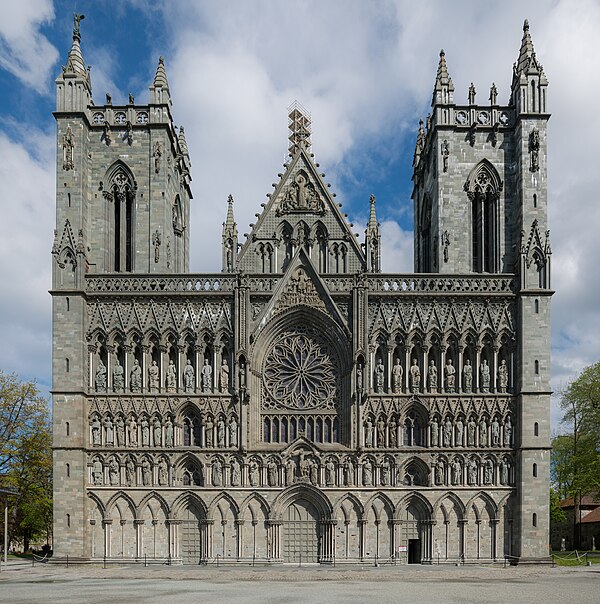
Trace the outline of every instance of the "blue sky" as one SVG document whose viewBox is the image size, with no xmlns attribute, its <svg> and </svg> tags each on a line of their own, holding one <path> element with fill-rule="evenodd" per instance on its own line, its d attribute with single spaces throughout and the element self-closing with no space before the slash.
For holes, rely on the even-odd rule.
<svg viewBox="0 0 600 604">
<path fill-rule="evenodd" d="M 473 0 L 412 2 L 408 0 L 361 1 L 357 0 L 251 0 L 195 1 L 173 0 L 73 1 L 32 0 L 5 5 L 0 23 L 0 199 L 0 274 L 6 285 L 0 293 L 0 367 L 37 380 L 46 391 L 50 382 L 50 253 L 54 223 L 55 152 L 54 81 L 71 45 L 72 13 L 76 10 L 87 15 L 81 25 L 84 59 L 91 66 L 94 98 L 100 104 L 108 90 L 117 104 L 131 92 L 143 103 L 160 55 L 164 56 L 172 96 L 175 123 L 185 126 L 192 164 L 192 271 L 218 271 L 220 231 L 229 192 L 234 195 L 240 233 L 244 233 L 281 169 L 287 153 L 287 107 L 296 99 L 312 114 L 313 150 L 361 238 L 367 218 L 369 194 L 374 193 L 383 230 L 383 269 L 396 272 L 412 272 L 412 240 L 411 163 L 418 120 L 429 110 L 439 51 L 443 46 L 456 89 L 455 102 L 465 102 L 471 80 L 482 98 L 487 98 L 490 84 L 495 81 L 502 103 L 508 99 L 512 65 L 518 54 L 524 18 L 528 17 L 537 54 L 550 81 L 548 99 L 552 116 L 549 128 L 549 215 L 553 252 L 553 385 L 556 391 L 585 366 L 600 359 L 600 280 L 596 266 L 600 245 L 594 226 L 600 225 L 600 180 L 595 151 L 600 132 L 595 103 L 600 96 L 595 45 L 600 25 L 600 4 L 593 0 L 507 0 L 499 4 Z M 555 396 L 553 419 L 556 428 L 558 415 Z"/>
</svg>

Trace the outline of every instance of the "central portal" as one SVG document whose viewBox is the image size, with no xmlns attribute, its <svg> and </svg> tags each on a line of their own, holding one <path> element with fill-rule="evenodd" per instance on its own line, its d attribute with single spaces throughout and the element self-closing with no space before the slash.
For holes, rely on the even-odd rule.
<svg viewBox="0 0 600 604">
<path fill-rule="evenodd" d="M 308 563 L 315 563 L 319 561 L 318 511 L 310 502 L 300 498 L 288 507 L 284 517 L 283 532 L 283 558 L 285 562 Z"/>
</svg>

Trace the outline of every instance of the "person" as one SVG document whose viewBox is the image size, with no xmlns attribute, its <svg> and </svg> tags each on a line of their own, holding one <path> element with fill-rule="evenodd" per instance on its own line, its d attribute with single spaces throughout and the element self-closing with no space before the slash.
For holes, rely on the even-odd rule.
<svg viewBox="0 0 600 604">
<path fill-rule="evenodd" d="M 92 420 L 91 426 L 92 432 L 92 444 L 96 446 L 101 445 L 101 424 L 99 418 L 95 415 Z"/>
<path fill-rule="evenodd" d="M 96 458 L 93 463 L 93 471 L 92 469 L 93 477 L 93 485 L 103 485 L 103 465 L 100 459 Z"/>
<path fill-rule="evenodd" d="M 452 359 L 448 358 L 445 368 L 446 384 L 446 391 L 449 393 L 455 393 L 455 369 L 453 365 Z"/>
<path fill-rule="evenodd" d="M 486 359 L 483 359 L 480 369 L 481 377 L 481 391 L 488 394 L 490 386 L 490 369 Z"/>
<path fill-rule="evenodd" d="M 268 482 L 269 486 L 278 486 L 278 467 L 276 463 L 273 459 L 270 459 L 267 464 L 267 468 Z"/>
<path fill-rule="evenodd" d="M 113 368 L 113 391 L 119 393 L 124 391 L 124 370 L 118 359 L 116 359 L 115 364 Z"/>
<path fill-rule="evenodd" d="M 219 391 L 222 393 L 227 393 L 229 389 L 229 368 L 228 363 L 226 358 L 223 358 L 219 376 Z"/>
<path fill-rule="evenodd" d="M 137 446 L 137 424 L 134 416 L 132 415 L 129 420 L 128 430 L 129 440 L 129 445 L 134 447 Z"/>
<path fill-rule="evenodd" d="M 208 392 L 211 390 L 212 374 L 212 367 L 210 366 L 208 358 L 204 358 L 204 364 L 201 371 L 202 381 L 202 392 Z"/>
<path fill-rule="evenodd" d="M 160 486 L 166 486 L 168 483 L 168 466 L 166 460 L 163 458 L 161 458 L 158 465 L 158 482 Z"/>
<path fill-rule="evenodd" d="M 149 423 L 146 417 L 145 416 L 142 420 L 141 424 L 142 436 L 142 446 L 149 446 L 150 444 L 150 428 Z"/>
<path fill-rule="evenodd" d="M 439 438 L 439 426 L 436 418 L 434 418 L 431 423 L 431 445 L 432 447 L 436 447 L 438 446 Z"/>
<path fill-rule="evenodd" d="M 229 446 L 233 447 L 237 447 L 238 443 L 237 433 L 238 429 L 237 422 L 235 416 L 231 416 L 229 423 Z"/>
<path fill-rule="evenodd" d="M 240 486 L 241 480 L 241 468 L 239 463 L 235 457 L 231 462 L 231 486 Z"/>
<path fill-rule="evenodd" d="M 411 391 L 414 393 L 418 393 L 420 386 L 420 370 L 417 359 L 413 357 L 412 364 L 410 369 L 411 383 Z"/>
<path fill-rule="evenodd" d="M 325 464 L 326 484 L 327 486 L 331 486 L 335 485 L 335 465 L 332 459 L 330 457 Z"/>
<path fill-rule="evenodd" d="M 371 417 L 367 417 L 365 424 L 365 447 L 374 447 L 373 438 L 373 424 L 370 418 Z"/>
<path fill-rule="evenodd" d="M 184 369 L 184 389 L 186 393 L 194 392 L 194 379 L 195 375 L 194 373 L 194 369 L 189 359 L 187 359 L 185 368 Z"/>
<path fill-rule="evenodd" d="M 168 366 L 167 371 L 166 382 L 167 392 L 176 392 L 177 377 L 176 368 L 173 360 L 171 359 Z"/>
<path fill-rule="evenodd" d="M 507 360 L 503 359 L 498 369 L 498 377 L 499 387 L 500 393 L 506 393 L 508 384 L 508 368 L 505 361 Z"/>
<path fill-rule="evenodd" d="M 504 446 L 508 448 L 511 444 L 512 434 L 512 425 L 510 417 L 508 415 L 504 423 Z"/>
<path fill-rule="evenodd" d="M 134 364 L 130 374 L 130 386 L 131 392 L 137 393 L 141 391 L 141 378 L 142 380 L 141 369 L 138 359 L 134 359 Z"/>
<path fill-rule="evenodd" d="M 153 422 L 153 427 L 154 447 L 160 447 L 162 443 L 162 427 L 160 419 L 156 416 Z"/>
<path fill-rule="evenodd" d="M 107 372 L 106 367 L 100 358 L 95 375 L 95 387 L 97 392 L 106 392 L 107 387 L 106 376 Z"/>
<path fill-rule="evenodd" d="M 376 389 L 375 389 L 377 393 L 383 393 L 384 389 L 385 368 L 383 363 L 381 359 L 378 359 L 376 366 L 375 372 L 376 380 Z"/>
<path fill-rule="evenodd" d="M 159 370 L 158 365 L 156 360 L 153 360 L 151 366 L 148 371 L 149 377 L 149 386 L 150 392 L 158 392 L 159 388 Z"/>
<path fill-rule="evenodd" d="M 472 374 L 472 366 L 470 360 L 466 358 L 465 364 L 463 368 L 463 388 L 465 393 L 472 393 L 472 383 L 473 385 L 472 379 L 473 375 Z"/>
<path fill-rule="evenodd" d="M 217 420 L 217 447 L 225 447 L 225 423 L 221 417 Z"/>
<path fill-rule="evenodd" d="M 450 447 L 452 443 L 452 425 L 451 421 L 449 417 L 447 417 L 447 418 L 444 425 L 444 432 L 443 436 L 444 438 L 444 447 Z"/>
<path fill-rule="evenodd" d="M 354 467 L 352 462 L 350 458 L 346 458 L 344 465 L 344 486 L 352 486 L 354 481 Z"/>
<path fill-rule="evenodd" d="M 393 393 L 400 393 L 402 390 L 402 385 L 403 369 L 399 358 L 396 358 L 395 363 L 392 370 L 392 387 Z"/>
<path fill-rule="evenodd" d="M 173 423 L 169 415 L 166 420 L 165 429 L 165 445 L 168 447 L 174 447 L 174 428 Z"/>
<path fill-rule="evenodd" d="M 432 359 L 429 364 L 427 379 L 428 377 L 428 384 L 429 392 L 437 392 L 437 387 L 438 377 L 437 368 L 433 359 Z"/>
<path fill-rule="evenodd" d="M 356 385 L 358 393 L 362 392 L 363 388 L 363 369 L 361 364 L 358 364 L 356 370 Z"/>
</svg>

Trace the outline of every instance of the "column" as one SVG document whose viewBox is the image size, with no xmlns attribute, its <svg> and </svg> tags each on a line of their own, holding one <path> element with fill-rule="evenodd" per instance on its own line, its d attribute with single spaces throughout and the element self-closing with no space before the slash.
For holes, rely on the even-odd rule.
<svg viewBox="0 0 600 604">
<path fill-rule="evenodd" d="M 500 520 L 498 518 L 490 519 L 491 541 L 491 550 L 490 554 L 492 559 L 495 560 L 497 559 L 497 548 L 498 532 L 498 528 Z"/>
<path fill-rule="evenodd" d="M 366 531 L 367 519 L 358 519 L 358 523 L 360 535 L 359 536 L 359 549 L 360 559 L 363 560 L 365 555 L 366 547 Z"/>
<path fill-rule="evenodd" d="M 446 387 L 445 375 L 446 357 L 446 352 L 447 348 L 442 346 L 441 351 L 440 362 L 441 366 L 438 373 L 440 381 L 439 386 L 441 387 L 440 392 L 447 392 Z"/>
<path fill-rule="evenodd" d="M 94 376 L 94 365 L 93 363 L 94 355 L 96 352 L 96 347 L 93 345 L 88 346 L 89 364 L 89 382 L 88 387 L 89 391 L 95 391 Z"/>
<path fill-rule="evenodd" d="M 476 356 L 475 367 L 473 368 L 474 376 L 474 385 L 473 392 L 480 393 L 480 375 L 481 353 L 481 346 L 477 345 L 476 348 Z"/>
<path fill-rule="evenodd" d="M 112 524 L 113 520 L 109 518 L 102 520 L 104 531 L 104 557 L 111 557 L 111 544 L 112 538 L 111 540 Z"/>
<path fill-rule="evenodd" d="M 136 550 L 137 548 L 136 557 L 138 558 L 142 558 L 144 554 L 143 532 L 144 520 L 142 519 L 134 519 L 133 523 L 135 527 L 136 533 Z"/>
<path fill-rule="evenodd" d="M 389 521 L 391 525 L 390 537 L 391 539 L 390 547 L 392 555 L 395 560 L 397 556 L 397 549 L 398 549 L 397 545 L 399 538 L 398 532 L 401 521 L 399 518 L 393 518 Z"/>
<path fill-rule="evenodd" d="M 496 345 L 493 348 L 493 366 L 490 370 L 491 374 L 491 387 L 492 385 L 491 391 L 497 394 L 497 380 L 498 358 L 499 349 Z"/>
<path fill-rule="evenodd" d="M 176 364 L 177 380 L 176 384 L 178 393 L 183 391 L 183 384 L 182 382 L 183 378 L 182 373 L 183 375 L 183 370 L 186 364 L 183 356 L 184 348 L 183 346 L 177 346 L 177 360 Z"/>
<path fill-rule="evenodd" d="M 201 347 L 194 345 L 195 363 L 195 391 L 199 393 L 201 385 L 200 381 L 202 364 L 201 357 Z"/>
<path fill-rule="evenodd" d="M 168 365 L 167 348 L 162 344 L 159 348 L 160 352 L 159 373 L 159 392 L 165 392 L 165 369 Z"/>
<path fill-rule="evenodd" d="M 235 519 L 234 523 L 236 527 L 236 534 L 237 542 L 236 546 L 237 552 L 237 556 L 238 562 L 242 556 L 243 552 L 243 527 L 245 523 L 245 519 Z"/>
<path fill-rule="evenodd" d="M 420 392 L 427 392 L 427 370 L 428 364 L 427 362 L 428 350 L 424 348 L 422 352 L 422 363 L 421 378 L 422 382 L 419 389 Z"/>
<path fill-rule="evenodd" d="M 460 552 L 460 557 L 463 561 L 465 557 L 465 539 L 467 519 L 459 519 L 458 522 L 459 526 Z"/>
<path fill-rule="evenodd" d="M 149 345 L 144 345 L 140 348 L 142 348 L 142 392 L 147 392 L 148 382 L 147 370 L 148 366 L 147 360 L 149 349 Z"/>
<path fill-rule="evenodd" d="M 404 380 L 404 392 L 410 393 L 409 375 L 410 371 L 411 362 L 410 357 L 410 351 L 407 344 L 405 351 Z"/>
<path fill-rule="evenodd" d="M 392 390 L 391 377 L 393 365 L 393 347 L 387 347 L 387 355 L 386 378 L 385 382 L 386 386 L 386 392 L 391 394 Z"/>
<path fill-rule="evenodd" d="M 123 380 L 124 378 L 124 393 L 128 393 L 130 389 L 130 384 L 129 367 L 130 365 L 129 360 L 132 354 L 133 347 L 130 345 L 124 347 L 125 352 L 124 357 L 123 369 L 124 373 Z"/>
<path fill-rule="evenodd" d="M 107 393 L 112 393 L 112 355 L 114 351 L 114 347 L 110 346 L 111 347 L 107 346 L 107 361 L 106 365 L 107 375 Z"/>
<path fill-rule="evenodd" d="M 462 393 L 462 379 L 463 359 L 464 347 L 459 345 L 458 352 L 458 357 L 456 371 L 456 391 L 458 394 Z"/>
</svg>

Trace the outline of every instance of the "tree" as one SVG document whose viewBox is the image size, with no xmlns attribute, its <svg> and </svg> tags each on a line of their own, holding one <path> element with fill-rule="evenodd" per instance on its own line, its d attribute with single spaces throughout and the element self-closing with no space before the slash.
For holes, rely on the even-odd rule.
<svg viewBox="0 0 600 604">
<path fill-rule="evenodd" d="M 32 539 L 43 537 L 48 542 L 50 537 L 52 524 L 52 438 L 49 407 L 47 401 L 40 396 L 35 382 L 22 383 L 14 374 L 6 374 L 0 371 L 0 471 L 3 485 L 13 487 L 18 490 L 18 495 L 10 500 L 14 510 L 9 522 L 9 534 L 11 539 L 17 538 L 23 541 L 25 551 L 29 550 L 29 544 Z"/>
</svg>

